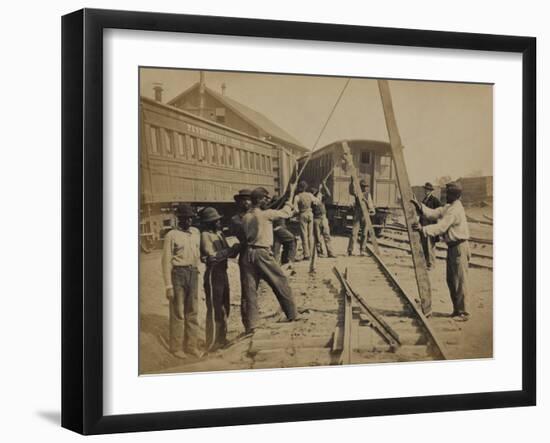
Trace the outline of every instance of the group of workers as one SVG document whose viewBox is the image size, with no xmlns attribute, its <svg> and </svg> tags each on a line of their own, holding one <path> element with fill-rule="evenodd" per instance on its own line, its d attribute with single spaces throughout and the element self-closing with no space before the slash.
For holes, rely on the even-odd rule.
<svg viewBox="0 0 550 443">
<path fill-rule="evenodd" d="M 199 273 L 198 266 L 201 261 L 205 263 L 204 288 L 206 301 L 205 350 L 210 353 L 227 345 L 227 320 L 230 308 L 229 282 L 227 272 L 228 259 L 238 257 L 241 291 L 241 317 L 245 334 L 253 333 L 259 321 L 258 292 L 259 281 L 263 280 L 271 287 L 287 320 L 294 321 L 298 319 L 296 305 L 288 279 L 281 266 L 296 260 L 296 242 L 294 234 L 287 228 L 285 221 L 296 214 L 298 218 L 304 259 L 309 259 L 313 253 L 323 254 L 323 242 L 328 257 L 334 257 L 325 205 L 328 190 L 323 184 L 318 188 L 309 188 L 306 181 L 298 183 L 295 197 L 286 201 L 280 209 L 272 209 L 273 201 L 265 188 L 259 187 L 253 190 L 242 189 L 234 197 L 238 213 L 231 218 L 230 231 L 239 241 L 231 246 L 223 233 L 220 213 L 210 206 L 199 213 L 203 232 L 192 226 L 194 213 L 190 205 L 180 204 L 176 209 L 177 227 L 166 234 L 162 258 L 166 296 L 169 301 L 169 350 L 176 357 L 185 358 L 189 355 L 199 357 L 203 355 L 199 343 L 198 298 Z M 467 291 L 467 275 L 470 256 L 468 244 L 469 232 L 464 209 L 460 201 L 461 193 L 460 185 L 454 182 L 447 185 L 447 203 L 444 207 L 433 195 L 433 185 L 425 184 L 426 196 L 422 202 L 412 200 L 420 216 L 420 223 L 413 223 L 413 229 L 420 231 L 427 265 L 430 269 L 434 263 L 434 249 L 437 238 L 448 244 L 447 271 L 447 282 L 453 304 L 453 318 L 466 321 L 469 315 L 465 306 Z M 375 212 L 367 181 L 360 180 L 361 195 L 355 197 L 354 221 L 348 245 L 348 254 L 353 255 L 354 246 L 361 230 L 360 251 L 365 254 L 367 242 L 366 222 L 360 204 L 362 198 L 371 218 Z M 294 195 L 294 184 L 289 195 Z"/>
<path fill-rule="evenodd" d="M 295 321 L 298 317 L 293 295 L 287 278 L 273 254 L 274 238 L 274 222 L 292 217 L 294 210 L 293 205 L 288 200 L 281 209 L 270 209 L 269 191 L 261 187 L 251 191 L 244 189 L 234 196 L 237 207 L 237 214 L 231 218 L 231 231 L 239 241 L 230 246 L 222 230 L 221 216 L 215 208 L 207 207 L 200 212 L 202 232 L 192 226 L 194 213 L 190 205 L 182 204 L 176 207 L 177 227 L 166 234 L 164 243 L 162 264 L 166 289 L 166 296 L 169 301 L 169 351 L 178 358 L 185 358 L 189 355 L 198 358 L 203 354 L 199 345 L 198 299 L 199 261 L 205 262 L 204 285 L 206 303 L 205 350 L 210 352 L 227 345 L 227 319 L 230 308 L 229 283 L 227 273 L 227 260 L 238 256 L 241 288 L 241 316 L 246 335 L 253 333 L 259 320 L 259 313 L 257 292 L 260 279 L 264 280 L 272 289 L 288 321 Z"/>
</svg>

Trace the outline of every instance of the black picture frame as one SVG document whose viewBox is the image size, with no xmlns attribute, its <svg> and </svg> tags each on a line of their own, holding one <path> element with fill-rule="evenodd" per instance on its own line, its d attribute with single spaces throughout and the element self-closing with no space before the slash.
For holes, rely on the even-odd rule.
<svg viewBox="0 0 550 443">
<path fill-rule="evenodd" d="M 84 9 L 62 17 L 62 426 L 83 434 L 95 434 L 310 420 L 525 406 L 536 405 L 536 38 L 525 37 L 417 30 L 205 16 Z M 522 217 L 523 260 L 522 265 L 522 389 L 515 391 L 493 392 L 299 404 L 291 404 L 107 416 L 103 413 L 103 296 L 103 146 L 103 31 L 110 28 L 139 30 L 358 43 L 433 48 L 447 48 L 518 53 L 522 55 L 523 78 L 522 117 L 523 200 Z"/>
</svg>

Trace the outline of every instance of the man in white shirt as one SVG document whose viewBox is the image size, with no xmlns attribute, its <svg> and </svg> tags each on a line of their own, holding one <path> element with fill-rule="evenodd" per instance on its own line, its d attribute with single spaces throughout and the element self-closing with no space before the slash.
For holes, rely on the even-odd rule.
<svg viewBox="0 0 550 443">
<path fill-rule="evenodd" d="M 253 190 L 251 195 L 252 207 L 244 216 L 242 225 L 246 238 L 247 247 L 244 253 L 242 276 L 244 280 L 243 286 L 241 313 L 246 333 L 253 333 L 259 319 L 259 313 L 257 299 L 257 290 L 260 279 L 265 280 L 273 291 L 284 313 L 289 321 L 295 320 L 297 316 L 296 308 L 291 288 L 287 279 L 280 266 L 273 256 L 273 220 L 289 218 L 293 212 L 292 206 L 287 202 L 281 210 L 267 209 L 270 202 L 268 190 L 260 187 Z"/>
<path fill-rule="evenodd" d="M 470 317 L 466 308 L 468 299 L 468 273 L 469 261 L 471 256 L 468 241 L 470 236 L 468 224 L 464 208 L 460 199 L 462 194 L 462 186 L 456 182 L 446 184 L 447 205 L 434 209 L 429 208 L 425 205 L 413 200 L 418 212 L 429 220 L 438 221 L 434 224 L 421 226 L 417 223 L 412 224 L 413 229 L 420 231 L 423 235 L 433 237 L 439 236 L 448 246 L 447 256 L 446 277 L 451 299 L 453 304 L 453 310 L 452 317 L 458 321 L 466 321 Z"/>
<path fill-rule="evenodd" d="M 198 320 L 198 266 L 200 259 L 199 247 L 200 243 L 200 232 L 192 226 L 193 211 L 189 205 L 181 204 L 176 209 L 178 224 L 176 228 L 168 232 L 165 237 L 162 258 L 162 265 L 166 297 L 169 301 L 169 347 L 172 354 L 179 358 L 185 358 L 187 354 L 197 357 L 202 355 L 198 348 L 199 325 Z"/>
</svg>

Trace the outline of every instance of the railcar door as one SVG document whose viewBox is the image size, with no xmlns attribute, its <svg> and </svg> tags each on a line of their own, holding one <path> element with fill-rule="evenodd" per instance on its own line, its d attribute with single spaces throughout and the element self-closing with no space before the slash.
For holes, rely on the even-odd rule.
<svg viewBox="0 0 550 443">
<path fill-rule="evenodd" d="M 397 190 L 395 174 L 393 170 L 393 163 L 390 155 L 385 155 L 377 154 L 375 157 L 375 168 L 373 194 L 376 206 L 391 208 L 396 207 L 398 194 Z"/>
</svg>

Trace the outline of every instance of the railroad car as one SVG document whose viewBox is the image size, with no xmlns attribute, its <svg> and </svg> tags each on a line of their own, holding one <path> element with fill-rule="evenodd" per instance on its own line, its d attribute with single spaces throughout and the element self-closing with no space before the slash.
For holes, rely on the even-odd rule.
<svg viewBox="0 0 550 443">
<path fill-rule="evenodd" d="M 347 140 L 359 178 L 365 180 L 369 183 L 372 198 L 377 209 L 377 214 L 374 220 L 375 224 L 383 224 L 387 214 L 402 207 L 394 165 L 391 155 L 391 148 L 389 143 L 375 140 Z M 315 151 L 306 166 L 301 178 L 307 181 L 310 186 L 318 187 L 324 179 L 331 195 L 327 199 L 327 212 L 332 228 L 337 231 L 348 228 L 353 218 L 350 208 L 354 203 L 354 198 L 350 192 L 351 177 L 342 155 L 342 141 L 337 141 Z M 298 160 L 301 168 L 306 162 L 307 156 L 303 156 Z"/>
<path fill-rule="evenodd" d="M 284 148 L 272 142 L 255 137 L 185 111 L 142 96 L 140 102 L 140 169 L 141 173 L 140 194 L 141 202 L 140 235 L 142 247 L 147 250 L 157 245 L 164 235 L 174 224 L 173 205 L 180 202 L 189 203 L 195 207 L 214 206 L 228 218 L 234 211 L 233 195 L 240 189 L 262 186 L 272 193 L 278 192 L 279 183 L 285 183 L 294 165 Z"/>
</svg>

